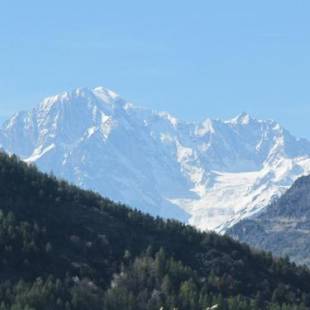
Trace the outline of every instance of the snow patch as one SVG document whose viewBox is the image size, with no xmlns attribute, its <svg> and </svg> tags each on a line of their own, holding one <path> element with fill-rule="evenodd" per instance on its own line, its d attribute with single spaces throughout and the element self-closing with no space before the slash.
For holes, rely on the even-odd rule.
<svg viewBox="0 0 310 310">
<path fill-rule="evenodd" d="M 50 151 L 55 148 L 55 144 L 52 144 L 44 148 L 41 146 L 40 146 L 34 150 L 33 154 L 28 158 L 24 159 L 26 160 L 24 161 L 29 163 L 37 161 Z"/>
</svg>

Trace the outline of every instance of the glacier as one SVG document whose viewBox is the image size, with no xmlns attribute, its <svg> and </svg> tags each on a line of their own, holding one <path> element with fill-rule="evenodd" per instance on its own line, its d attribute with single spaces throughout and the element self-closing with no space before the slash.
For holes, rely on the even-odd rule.
<svg viewBox="0 0 310 310">
<path fill-rule="evenodd" d="M 214 230 L 222 233 L 240 220 L 260 212 L 270 203 L 290 187 L 297 178 L 310 173 L 310 142 L 293 136 L 279 124 L 272 120 L 257 120 L 245 112 L 229 120 L 211 119 L 207 118 L 201 122 L 188 122 L 178 119 L 167 112 L 158 112 L 138 106 L 122 98 L 116 93 L 103 87 L 97 87 L 93 89 L 81 88 L 46 98 L 31 110 L 17 113 L 2 124 L 0 132 L 0 147 L 9 153 L 15 153 L 26 162 L 35 164 L 42 170 L 53 174 L 84 188 L 93 190 L 107 197 L 156 216 L 177 219 L 193 225 L 202 230 Z"/>
</svg>

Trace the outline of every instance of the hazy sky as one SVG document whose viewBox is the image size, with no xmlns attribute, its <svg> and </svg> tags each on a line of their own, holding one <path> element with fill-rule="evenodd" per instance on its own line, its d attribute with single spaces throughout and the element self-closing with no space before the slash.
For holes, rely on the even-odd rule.
<svg viewBox="0 0 310 310">
<path fill-rule="evenodd" d="M 278 120 L 294 134 L 310 138 L 310 82 L 310 1 L 261 0 L 191 1 L 170 0 L 142 1 L 93 0 L 83 1 L 60 0 L 46 1 L 25 1 L 3 0 L 0 5 L 0 116 L 8 115 L 18 110 L 31 108 L 46 96 L 81 86 L 93 87 L 101 85 L 114 90 L 124 97 L 140 105 L 169 111 L 178 117 L 189 120 L 200 120 L 205 117 L 227 118 L 245 111 L 259 118 L 272 118 Z"/>
</svg>

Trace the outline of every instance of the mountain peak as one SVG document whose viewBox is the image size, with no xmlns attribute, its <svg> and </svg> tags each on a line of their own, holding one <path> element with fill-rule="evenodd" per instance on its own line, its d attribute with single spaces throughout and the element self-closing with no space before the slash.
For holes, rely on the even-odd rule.
<svg viewBox="0 0 310 310">
<path fill-rule="evenodd" d="M 54 107 L 60 105 L 76 103 L 85 103 L 95 105 L 98 103 L 98 98 L 101 103 L 110 105 L 116 102 L 120 102 L 121 100 L 120 96 L 112 90 L 106 88 L 99 86 L 93 89 L 85 87 L 80 87 L 73 89 L 70 91 L 65 91 L 53 96 L 50 96 L 44 99 L 39 105 L 39 110 L 44 111 L 50 111 Z"/>
<path fill-rule="evenodd" d="M 115 92 L 109 89 L 102 86 L 98 86 L 93 89 L 93 92 L 96 94 L 101 94 L 101 95 L 103 94 L 113 99 L 119 98 L 120 96 Z"/>
<path fill-rule="evenodd" d="M 228 121 L 228 123 L 243 125 L 246 125 L 250 123 L 253 119 L 248 113 L 244 112 L 240 114 L 234 118 Z"/>
<path fill-rule="evenodd" d="M 97 88 L 92 89 L 92 93 L 98 98 L 107 103 L 111 104 L 115 102 L 115 101 L 119 101 L 121 98 L 117 93 L 109 89 L 102 86 L 95 87 Z"/>
<path fill-rule="evenodd" d="M 74 96 L 83 96 L 81 97 L 89 96 L 93 95 L 93 94 L 92 90 L 86 87 L 79 87 L 77 88 L 73 90 L 72 89 L 71 95 Z"/>
</svg>

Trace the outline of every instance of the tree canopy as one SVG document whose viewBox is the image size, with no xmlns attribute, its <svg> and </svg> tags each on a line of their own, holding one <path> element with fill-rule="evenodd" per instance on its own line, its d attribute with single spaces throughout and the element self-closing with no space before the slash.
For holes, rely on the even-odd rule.
<svg viewBox="0 0 310 310">
<path fill-rule="evenodd" d="M 249 246 L 237 242 L 226 236 L 220 236 L 214 233 L 201 232 L 190 226 L 171 220 L 155 218 L 104 198 L 93 192 L 83 190 L 64 181 L 38 171 L 36 167 L 24 163 L 15 157 L 0 152 L 0 309 L 141 309 L 204 309 L 217 305 L 219 309 L 310 309 L 310 271 L 305 267 L 299 267 L 284 258 L 274 259 L 270 253 L 253 251 Z"/>
</svg>

